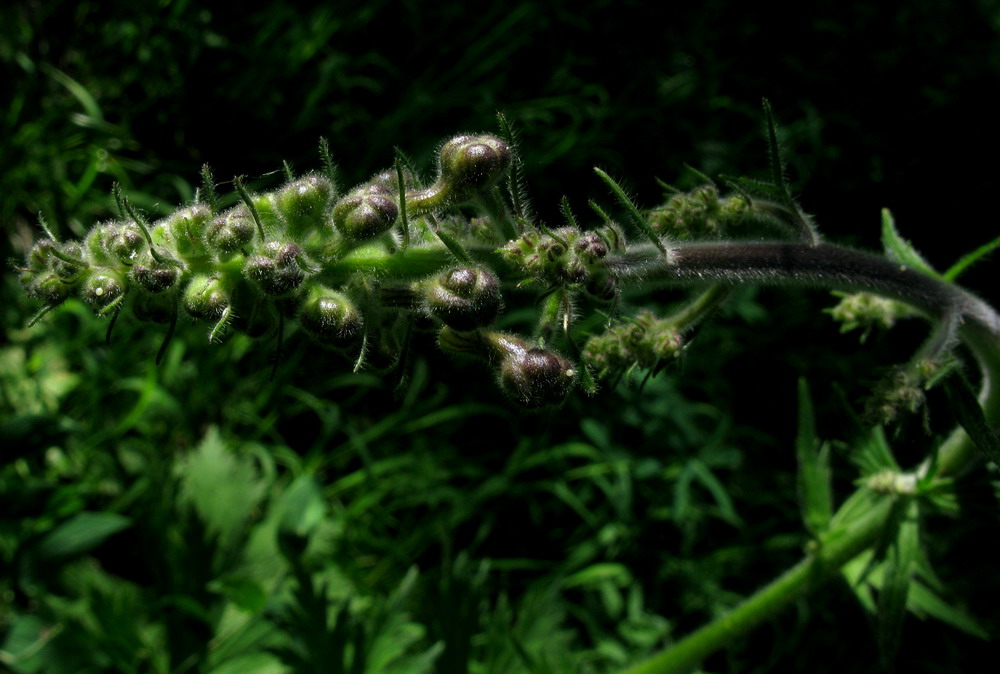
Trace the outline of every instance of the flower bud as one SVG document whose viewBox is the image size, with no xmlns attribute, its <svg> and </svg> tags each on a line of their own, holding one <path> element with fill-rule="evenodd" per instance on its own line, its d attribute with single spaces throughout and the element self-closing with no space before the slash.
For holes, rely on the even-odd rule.
<svg viewBox="0 0 1000 674">
<path fill-rule="evenodd" d="M 242 274 L 267 294 L 275 297 L 285 296 L 300 286 L 305 276 L 297 260 L 302 251 L 293 243 L 270 242 L 265 247 L 265 254 L 252 256 L 245 261 Z"/>
<path fill-rule="evenodd" d="M 217 321 L 222 318 L 225 311 L 231 304 L 230 295 L 221 278 L 203 275 L 199 275 L 193 278 L 184 291 L 183 302 L 186 309 L 193 318 L 211 321 Z"/>
<path fill-rule="evenodd" d="M 248 209 L 244 206 L 237 206 L 212 220 L 208 225 L 205 232 L 206 243 L 210 250 L 224 258 L 228 258 L 250 243 L 253 238 L 256 226 Z"/>
<path fill-rule="evenodd" d="M 205 204 L 198 203 L 187 207 L 182 208 L 155 224 L 152 233 L 154 240 L 168 239 L 181 257 L 185 258 L 203 254 L 203 240 L 206 228 L 212 217 L 211 209 Z"/>
<path fill-rule="evenodd" d="M 77 242 L 69 242 L 60 246 L 60 252 L 66 257 L 81 261 L 82 265 L 71 262 L 53 255 L 51 259 L 51 269 L 61 278 L 68 281 L 73 281 L 79 279 L 83 270 L 86 269 L 86 263 L 82 260 L 84 253 L 83 248 Z"/>
<path fill-rule="evenodd" d="M 338 231 L 349 241 L 361 242 L 377 237 L 390 229 L 397 218 L 398 208 L 390 193 L 389 188 L 379 183 L 375 183 L 355 190 L 339 201 L 333 208 L 333 222 Z"/>
<path fill-rule="evenodd" d="M 129 271 L 129 277 L 141 287 L 151 293 L 160 293 L 174 286 L 179 276 L 179 268 L 171 266 L 160 266 L 154 263 L 149 266 L 137 263 Z"/>
<path fill-rule="evenodd" d="M 44 301 L 47 305 L 54 306 L 63 302 L 69 297 L 73 290 L 74 286 L 53 272 L 33 273 L 29 271 L 21 275 L 21 281 L 30 297 Z"/>
<path fill-rule="evenodd" d="M 350 300 L 343 294 L 321 286 L 311 289 L 298 314 L 300 324 L 305 331 L 317 341 L 324 345 L 339 348 L 345 348 L 352 345 L 362 336 L 363 318 Z"/>
<path fill-rule="evenodd" d="M 334 192 L 334 187 L 328 178 L 318 174 L 310 174 L 294 181 L 282 188 L 275 196 L 275 204 L 288 226 L 288 230 L 293 236 L 308 231 L 317 231 L 321 229 L 326 211 Z"/>
<path fill-rule="evenodd" d="M 485 135 L 461 135 L 453 138 L 445 143 L 440 150 L 440 180 L 453 193 L 456 199 L 466 199 L 475 192 L 490 186 L 508 170 L 512 160 L 512 153 L 509 146 L 503 141 L 495 136 Z"/>
<path fill-rule="evenodd" d="M 115 271 L 106 269 L 92 271 L 88 276 L 81 287 L 81 298 L 98 310 L 106 308 L 121 298 L 125 294 L 126 284 L 125 277 Z"/>
<path fill-rule="evenodd" d="M 516 402 L 528 408 L 538 408 L 562 404 L 575 384 L 577 373 L 572 363 L 554 351 L 538 347 L 519 337 L 499 332 L 478 333 L 475 341 L 465 340 L 468 350 L 474 350 L 477 342 L 486 353 L 489 360 L 498 366 L 500 386 L 504 392 Z"/>
<path fill-rule="evenodd" d="M 503 300 L 498 279 L 493 274 L 480 268 L 470 267 L 456 267 L 424 283 L 421 288 L 426 308 L 434 316 L 452 328 L 465 331 L 488 325 L 493 322 L 502 308 Z"/>
<path fill-rule="evenodd" d="M 535 408 L 559 405 L 565 400 L 575 383 L 577 374 L 571 363 L 553 351 L 536 347 L 514 350 L 501 362 L 499 375 L 501 388 L 515 401 L 529 408 Z"/>
</svg>

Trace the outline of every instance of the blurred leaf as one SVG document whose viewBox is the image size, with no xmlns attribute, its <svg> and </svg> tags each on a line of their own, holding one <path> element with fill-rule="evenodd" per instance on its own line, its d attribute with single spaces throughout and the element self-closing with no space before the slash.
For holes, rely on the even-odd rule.
<svg viewBox="0 0 1000 674">
<path fill-rule="evenodd" d="M 851 459 L 861 470 L 862 476 L 866 477 L 887 471 L 899 471 L 899 466 L 892 454 L 884 433 L 884 429 L 880 426 L 875 426 L 856 440 L 852 447 Z"/>
<path fill-rule="evenodd" d="M 44 536 L 33 550 L 33 554 L 37 559 L 51 561 L 63 559 L 82 554 L 96 547 L 112 535 L 130 526 L 131 519 L 122 515 L 108 512 L 81 512 L 62 523 Z"/>
<path fill-rule="evenodd" d="M 1000 438 L 990 425 L 968 380 L 960 368 L 954 374 L 944 379 L 944 388 L 948 403 L 959 423 L 988 461 L 1000 466 Z"/>
<path fill-rule="evenodd" d="M 193 507 L 210 532 L 218 535 L 223 545 L 230 544 L 243 533 L 247 521 L 266 492 L 268 484 L 260 479 L 253 461 L 247 456 L 239 457 L 224 443 L 217 428 L 212 426 L 197 449 L 180 465 L 181 497 Z"/>
<path fill-rule="evenodd" d="M 800 505 L 804 522 L 808 530 L 814 535 L 818 535 L 828 528 L 832 514 L 832 499 L 830 482 L 829 453 L 827 446 L 820 447 L 816 435 L 814 414 L 807 381 L 802 377 L 799 381 L 799 412 L 797 440 L 798 474 Z"/>
<path fill-rule="evenodd" d="M 314 475 L 300 475 L 281 495 L 277 501 L 275 506 L 281 517 L 279 524 L 279 534 L 286 534 L 304 538 L 310 534 L 324 517 L 326 510 L 326 504 L 320 487 Z"/>
<path fill-rule="evenodd" d="M 912 498 L 897 504 L 901 512 L 894 540 L 890 544 L 886 554 L 881 587 L 879 592 L 877 613 L 878 625 L 878 640 L 882 661 L 888 666 L 894 659 L 899 647 L 907 604 L 908 593 L 914 580 L 914 570 L 920 554 L 920 542 L 918 502 Z"/>
</svg>

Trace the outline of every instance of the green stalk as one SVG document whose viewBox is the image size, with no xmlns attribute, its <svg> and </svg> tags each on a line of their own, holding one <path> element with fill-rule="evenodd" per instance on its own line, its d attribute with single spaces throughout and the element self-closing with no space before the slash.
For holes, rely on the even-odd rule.
<svg viewBox="0 0 1000 674">
<path fill-rule="evenodd" d="M 625 670 L 622 674 L 668 674 L 688 672 L 710 655 L 781 612 L 804 595 L 837 576 L 841 567 L 873 544 L 882 530 L 891 508 L 892 498 L 884 497 L 866 513 L 851 524 L 849 528 L 753 595 L 729 613 L 699 629 L 667 649 L 639 664 Z"/>
</svg>

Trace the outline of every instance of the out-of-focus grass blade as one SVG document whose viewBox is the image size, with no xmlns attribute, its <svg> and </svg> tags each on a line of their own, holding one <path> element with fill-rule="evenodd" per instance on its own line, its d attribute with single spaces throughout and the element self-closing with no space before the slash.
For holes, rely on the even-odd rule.
<svg viewBox="0 0 1000 674">
<path fill-rule="evenodd" d="M 815 419 L 807 382 L 803 377 L 799 382 L 799 406 L 797 444 L 798 468 L 798 481 L 800 504 L 803 520 L 808 530 L 814 535 L 818 535 L 828 528 L 832 515 L 832 504 L 828 450 L 826 446 L 820 447 L 815 428 Z"/>
</svg>

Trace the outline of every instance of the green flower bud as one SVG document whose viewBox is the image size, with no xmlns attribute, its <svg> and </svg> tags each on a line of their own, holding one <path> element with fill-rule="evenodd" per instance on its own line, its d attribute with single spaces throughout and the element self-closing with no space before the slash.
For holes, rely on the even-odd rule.
<svg viewBox="0 0 1000 674">
<path fill-rule="evenodd" d="M 457 267 L 423 283 L 421 288 L 425 305 L 428 312 L 452 328 L 465 331 L 488 325 L 493 322 L 501 310 L 503 302 L 499 281 L 494 275 L 483 269 L 472 267 Z"/>
<path fill-rule="evenodd" d="M 55 259 L 52 251 L 58 244 L 51 239 L 46 238 L 39 241 L 33 245 L 28 254 L 27 259 L 28 269 L 35 271 L 42 271 L 48 269 L 51 261 Z"/>
<path fill-rule="evenodd" d="M 456 200 L 467 199 L 475 192 L 490 186 L 506 172 L 512 161 L 512 153 L 509 146 L 503 141 L 495 136 L 485 135 L 460 135 L 446 142 L 441 148 L 439 156 L 440 169 L 439 181 L 445 184 Z"/>
<path fill-rule="evenodd" d="M 51 269 L 63 279 L 67 281 L 74 281 L 80 278 L 81 274 L 87 267 L 86 263 L 83 259 L 84 251 L 80 244 L 73 242 L 69 242 L 58 247 L 63 256 L 61 258 L 53 254 L 51 258 Z M 66 260 L 80 260 L 80 264 Z"/>
<path fill-rule="evenodd" d="M 334 187 L 328 178 L 318 174 L 311 174 L 294 181 L 282 188 L 275 197 L 275 205 L 286 221 L 289 233 L 294 236 L 309 231 L 318 231 L 322 229 L 328 206 L 334 194 Z"/>
<path fill-rule="evenodd" d="M 166 243 L 172 246 L 182 258 L 203 255 L 205 230 L 212 217 L 211 209 L 207 205 L 199 203 L 178 210 L 166 218 L 157 222 L 153 227 L 152 234 L 154 241 L 158 244 Z"/>
<path fill-rule="evenodd" d="M 265 254 L 252 256 L 246 259 L 243 268 L 243 275 L 266 294 L 277 297 L 286 295 L 299 287 L 306 276 L 297 261 L 302 251 L 293 243 L 269 242 L 265 247 Z"/>
<path fill-rule="evenodd" d="M 253 239 L 256 226 L 248 209 L 241 205 L 229 210 L 212 220 L 208 225 L 205 231 L 205 240 L 209 249 L 221 257 L 228 258 L 249 244 Z"/>
<path fill-rule="evenodd" d="M 193 318 L 211 321 L 217 321 L 222 318 L 225 311 L 231 304 L 230 293 L 220 277 L 200 275 L 193 278 L 185 290 L 183 297 L 184 307 Z"/>
<path fill-rule="evenodd" d="M 319 343 L 336 348 L 346 348 L 357 342 L 362 335 L 363 319 L 351 301 L 343 294 L 321 286 L 311 289 L 298 314 L 300 324 L 305 331 Z"/>
<path fill-rule="evenodd" d="M 361 242 L 377 237 L 390 229 L 398 216 L 398 208 L 388 187 L 377 183 L 354 190 L 335 205 L 333 211 L 333 224 L 348 241 Z"/>
<path fill-rule="evenodd" d="M 141 287 L 151 293 L 160 293 L 174 286 L 179 276 L 179 268 L 171 266 L 159 266 L 154 263 L 149 265 L 136 263 L 129 271 L 129 277 Z"/>
<path fill-rule="evenodd" d="M 73 293 L 74 285 L 53 272 L 34 273 L 28 272 L 21 275 L 21 282 L 30 297 L 41 300 L 47 305 L 54 306 L 63 302 Z"/>
<path fill-rule="evenodd" d="M 91 272 L 81 286 L 81 293 L 82 299 L 99 310 L 108 307 L 117 301 L 124 295 L 126 288 L 126 278 L 116 270 L 102 269 Z"/>
</svg>

